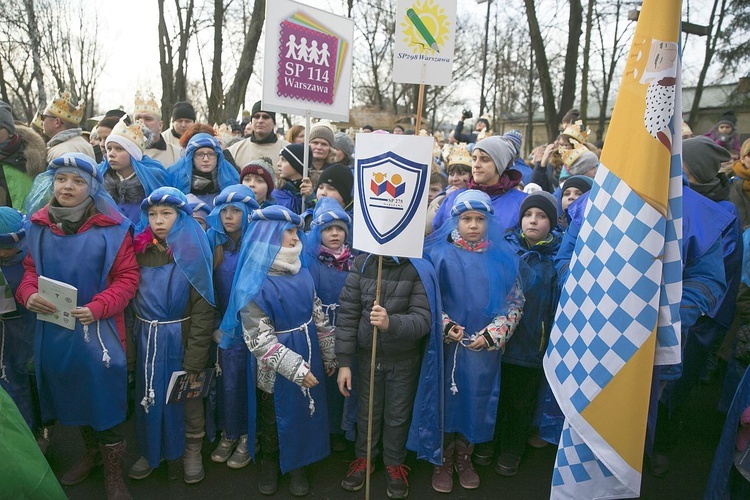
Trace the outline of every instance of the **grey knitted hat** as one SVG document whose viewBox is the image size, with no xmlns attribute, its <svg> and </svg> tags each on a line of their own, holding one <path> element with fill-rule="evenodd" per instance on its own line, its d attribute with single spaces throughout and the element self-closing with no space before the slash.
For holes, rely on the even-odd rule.
<svg viewBox="0 0 750 500">
<path fill-rule="evenodd" d="M 478 149 L 487 153 L 492 159 L 499 175 L 502 175 L 506 169 L 514 159 L 516 155 L 516 149 L 514 144 L 509 138 L 502 136 L 491 136 L 477 142 L 474 149 Z"/>
<path fill-rule="evenodd" d="M 683 163 L 685 166 L 700 184 L 705 184 L 711 182 L 717 175 L 722 163 L 730 160 L 731 156 L 727 150 L 706 136 L 700 136 L 684 140 L 682 144 L 683 157 Z"/>
</svg>

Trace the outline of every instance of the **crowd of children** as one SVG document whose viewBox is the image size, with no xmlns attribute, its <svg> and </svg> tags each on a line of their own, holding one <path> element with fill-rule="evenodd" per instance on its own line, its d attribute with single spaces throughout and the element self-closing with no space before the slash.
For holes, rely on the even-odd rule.
<svg viewBox="0 0 750 500">
<path fill-rule="evenodd" d="M 267 496 L 277 492 L 281 473 L 290 475 L 290 494 L 304 497 L 311 487 L 305 468 L 354 442 L 354 458 L 340 483 L 344 490 L 358 491 L 374 469 L 368 454 L 385 464 L 388 497 L 405 498 L 409 493 L 407 449 L 433 464 L 432 488 L 445 494 L 454 490 L 454 477 L 465 490 L 481 486 L 475 465 L 494 462 L 497 474 L 516 475 L 528 443 L 539 446 L 559 439 L 560 412 L 546 385 L 542 365 L 562 283 L 599 160 L 583 122 L 573 120 L 554 144 L 536 151 L 534 167 L 518 168 L 521 134 L 487 135 L 471 145 L 459 144 L 434 167 L 423 259 L 379 258 L 352 249 L 353 146 L 324 125 L 312 127 L 308 152 L 303 143 L 274 143 L 279 157 L 259 156 L 241 166 L 208 126 L 196 124 L 183 134 L 184 155 L 167 168 L 146 153 L 155 136 L 144 123 L 124 117 L 113 124 L 100 165 L 83 153 L 64 153 L 35 178 L 24 205 L 28 220 L 14 208 L 0 207 L 0 261 L 4 287 L 0 380 L 35 433 L 53 421 L 80 428 L 85 448 L 81 461 L 59 479 L 63 485 L 78 484 L 103 462 L 107 498 L 129 498 L 124 469 L 128 379 L 133 383 L 138 458 L 126 473 L 132 480 L 144 480 L 165 460 L 170 478 L 198 484 L 205 476 L 201 451 L 206 441 L 213 443 L 210 460 L 240 470 L 254 460 L 260 464 L 259 492 Z M 741 266 L 737 210 L 715 208 L 711 229 L 687 241 L 702 241 L 701 251 L 685 255 L 706 266 L 710 255 L 726 265 L 703 273 L 721 273 L 701 307 L 711 318 L 683 320 L 702 341 L 699 360 L 685 363 L 694 379 L 732 322 L 734 310 L 719 312 Z M 686 194 L 698 206 L 726 202 L 732 188 L 718 168 L 736 148 L 740 157 L 734 168 L 740 184 L 750 150 L 725 129 L 734 116 L 726 116 L 708 136 L 686 141 Z M 186 371 L 189 384 L 210 383 L 208 397 L 167 404 L 167 391 L 174 372 Z M 40 276 L 77 287 L 77 306 L 65 311 L 44 298 Z M 688 391 L 672 382 L 664 398 Z M 378 329 L 376 358 L 372 367 L 373 329 Z M 42 319 L 33 315 L 59 316 L 66 326 Z M 366 433 L 372 411 L 372 440 Z"/>
</svg>

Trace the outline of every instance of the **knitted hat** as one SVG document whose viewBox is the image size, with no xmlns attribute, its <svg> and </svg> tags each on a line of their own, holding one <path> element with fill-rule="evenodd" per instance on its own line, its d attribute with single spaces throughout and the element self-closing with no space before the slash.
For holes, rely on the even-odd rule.
<svg viewBox="0 0 750 500">
<path fill-rule="evenodd" d="M 56 117 L 66 122 L 77 125 L 81 123 L 85 106 L 84 102 L 77 106 L 72 102 L 72 94 L 68 91 L 62 91 L 45 109 L 42 115 Z"/>
<path fill-rule="evenodd" d="M 347 166 L 341 163 L 337 163 L 329 166 L 321 172 L 319 179 L 318 184 L 324 183 L 330 185 L 338 191 L 344 202 L 344 207 L 346 207 L 352 202 L 353 176 L 351 169 Z"/>
<path fill-rule="evenodd" d="M 469 189 L 459 193 L 454 200 L 454 203 L 450 213 L 452 217 L 456 217 L 467 211 L 479 211 L 494 215 L 494 207 L 489 196 L 482 191 Z"/>
<path fill-rule="evenodd" d="M 717 126 L 722 124 L 726 124 L 731 125 L 733 129 L 736 128 L 736 122 L 737 120 L 733 110 L 726 110 L 720 117 L 717 123 Z"/>
<path fill-rule="evenodd" d="M 354 144 L 352 140 L 347 133 L 343 132 L 337 132 L 334 137 L 334 147 L 338 150 L 344 153 L 345 159 L 347 163 L 352 159 L 354 151 Z"/>
<path fill-rule="evenodd" d="M 558 216 L 557 211 L 558 201 L 553 195 L 545 191 L 539 191 L 528 195 L 522 202 L 519 213 L 519 226 L 526 211 L 531 208 L 538 208 L 544 211 L 550 221 L 551 228 L 555 226 Z"/>
<path fill-rule="evenodd" d="M 317 125 L 312 127 L 309 136 L 309 142 L 317 138 L 323 139 L 327 141 L 330 146 L 333 146 L 335 140 L 333 131 L 328 126 L 324 125 Z"/>
<path fill-rule="evenodd" d="M 566 189 L 571 188 L 577 188 L 582 194 L 589 191 L 593 185 L 593 179 L 586 176 L 577 175 L 568 178 L 562 186 L 562 192 L 564 193 Z"/>
<path fill-rule="evenodd" d="M 266 195 L 267 198 L 274 189 L 275 177 L 275 173 L 271 164 L 271 163 L 261 158 L 262 159 L 255 160 L 251 162 L 243 168 L 240 174 L 240 181 L 241 183 L 246 176 L 251 174 L 261 176 L 267 184 L 268 188 Z"/>
<path fill-rule="evenodd" d="M 304 157 L 304 144 L 297 143 L 293 144 L 290 144 L 286 146 L 281 150 L 280 155 L 286 159 L 299 174 L 303 175 Z M 308 145 L 309 155 L 308 157 L 311 162 L 312 158 L 312 151 Z"/>
<path fill-rule="evenodd" d="M 514 129 L 502 135 L 507 138 L 512 142 L 515 147 L 516 151 L 516 157 L 520 154 L 523 137 L 522 133 L 518 130 Z"/>
<path fill-rule="evenodd" d="M 481 117 L 477 119 L 477 123 L 483 122 L 486 126 L 486 129 L 489 130 L 491 125 L 490 122 L 490 116 L 488 115 L 482 115 Z"/>
<path fill-rule="evenodd" d="M 276 121 L 276 113 L 271 111 L 262 110 L 261 107 L 261 101 L 258 101 L 253 105 L 252 110 L 252 114 L 251 116 L 257 114 L 255 113 L 263 112 L 269 115 L 274 122 L 275 125 Z"/>
<path fill-rule="evenodd" d="M 113 142 L 119 145 L 124 149 L 134 158 L 138 161 L 142 161 L 145 145 L 145 139 L 143 129 L 145 126 L 141 120 L 131 123 L 128 117 L 124 116 L 114 127 L 105 142 L 105 146 L 110 143 Z"/>
<path fill-rule="evenodd" d="M 682 142 L 683 157 L 682 155 L 684 165 L 700 184 L 710 183 L 718 173 L 722 162 L 730 161 L 731 155 L 726 149 L 712 141 L 709 137 L 703 136 L 693 137 Z"/>
<path fill-rule="evenodd" d="M 189 102 L 183 101 L 179 101 L 174 104 L 172 115 L 172 120 L 185 119 L 196 120 L 196 115 L 195 111 L 193 107 Z"/>
<path fill-rule="evenodd" d="M 10 105 L 0 100 L 0 127 L 5 129 L 12 135 L 16 133 L 15 125 L 13 120 L 12 111 Z"/>
<path fill-rule="evenodd" d="M 515 147 L 511 140 L 503 136 L 491 136 L 477 142 L 474 148 L 486 152 L 492 159 L 499 175 L 502 175 L 506 169 L 514 159 L 516 155 Z"/>
</svg>

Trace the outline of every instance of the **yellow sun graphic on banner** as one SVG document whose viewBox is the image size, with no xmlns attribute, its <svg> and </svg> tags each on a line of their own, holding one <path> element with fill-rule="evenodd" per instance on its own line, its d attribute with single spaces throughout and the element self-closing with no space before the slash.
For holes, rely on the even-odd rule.
<svg viewBox="0 0 750 500">
<path fill-rule="evenodd" d="M 418 0 L 407 10 L 401 25 L 405 41 L 415 54 L 430 54 L 439 53 L 449 34 L 449 26 L 448 17 L 438 3 L 433 0 Z"/>
</svg>

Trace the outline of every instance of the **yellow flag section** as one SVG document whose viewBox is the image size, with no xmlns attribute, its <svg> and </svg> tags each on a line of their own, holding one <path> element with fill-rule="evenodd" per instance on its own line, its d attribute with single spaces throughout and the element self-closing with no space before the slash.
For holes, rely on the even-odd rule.
<svg viewBox="0 0 750 500">
<path fill-rule="evenodd" d="M 654 363 L 661 346 L 669 346 L 659 363 L 679 361 L 679 303 L 681 296 L 680 240 L 681 236 L 681 119 L 679 34 L 681 2 L 677 0 L 644 0 L 597 174 L 578 229 L 572 224 L 568 237 L 579 230 L 544 363 L 546 377 L 565 418 L 553 475 L 551 498 L 633 498 L 640 494 L 643 455 Z"/>
</svg>

